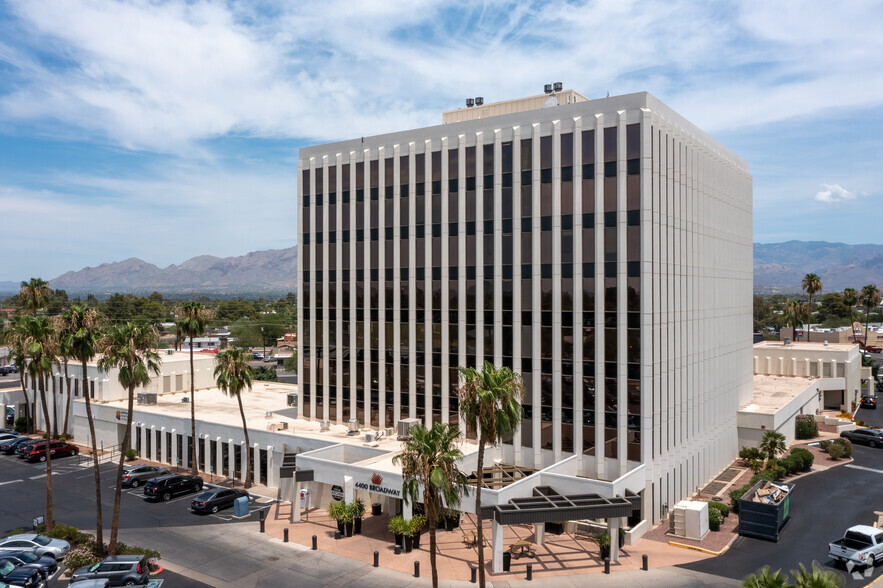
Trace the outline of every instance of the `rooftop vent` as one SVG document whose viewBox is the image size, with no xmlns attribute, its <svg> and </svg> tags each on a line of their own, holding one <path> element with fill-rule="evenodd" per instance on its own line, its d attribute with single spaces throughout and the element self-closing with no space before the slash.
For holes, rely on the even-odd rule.
<svg viewBox="0 0 883 588">
<path fill-rule="evenodd" d="M 330 430 L 330 426 L 331 424 L 329 420 L 324 420 L 320 421 L 320 432 L 326 432 Z"/>
<path fill-rule="evenodd" d="M 544 87 L 544 93 L 549 94 L 551 94 L 553 91 L 552 87 L 553 88 L 552 84 L 545 84 Z"/>
<path fill-rule="evenodd" d="M 480 106 L 483 105 L 483 97 L 476 97 L 475 100 L 475 104 L 476 106 Z"/>
<path fill-rule="evenodd" d="M 352 418 L 347 421 L 348 429 L 348 435 L 355 435 L 359 433 L 359 422 L 357 418 Z"/>
<path fill-rule="evenodd" d="M 466 106 L 469 107 L 473 107 L 474 105 L 474 99 L 472 98 L 467 98 L 466 101 Z"/>
<path fill-rule="evenodd" d="M 563 83 L 561 82 L 554 82 L 553 87 L 555 92 L 559 92 L 562 91 L 563 87 Z"/>
</svg>

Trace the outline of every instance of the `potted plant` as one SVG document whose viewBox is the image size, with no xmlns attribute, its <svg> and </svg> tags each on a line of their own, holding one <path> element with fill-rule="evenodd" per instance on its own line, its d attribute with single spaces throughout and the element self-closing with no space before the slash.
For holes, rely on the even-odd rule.
<svg viewBox="0 0 883 588">
<path fill-rule="evenodd" d="M 419 549 L 420 545 L 420 532 L 426 524 L 426 519 L 424 515 L 416 514 L 412 516 L 411 521 L 408 521 L 409 525 L 407 536 L 410 540 L 411 544 L 415 549 Z M 406 550 L 410 552 L 410 549 Z"/>
<path fill-rule="evenodd" d="M 610 550 L 611 542 L 609 532 L 605 530 L 597 535 L 596 536 L 596 540 L 600 548 L 600 554 L 602 559 L 610 557 Z"/>
<path fill-rule="evenodd" d="M 354 525 L 354 534 L 361 534 L 361 528 L 362 520 L 365 510 L 364 502 L 357 497 L 350 506 L 352 513 Z"/>
<path fill-rule="evenodd" d="M 619 529 L 619 548 L 621 549 L 624 547 L 626 538 L 626 532 L 625 528 L 621 527 Z"/>
<path fill-rule="evenodd" d="M 345 535 L 344 519 L 346 514 L 347 508 L 346 504 L 343 502 L 339 502 L 335 501 L 330 504 L 328 508 L 329 516 L 336 521 L 341 535 Z"/>
<path fill-rule="evenodd" d="M 344 536 L 348 537 L 352 537 L 354 524 L 353 509 L 351 504 L 344 504 L 343 509 L 343 513 L 341 519 L 343 523 L 344 531 Z"/>
<path fill-rule="evenodd" d="M 395 544 L 404 547 L 404 537 L 408 530 L 410 525 L 407 521 L 405 521 L 401 515 L 397 515 L 389 519 L 388 527 L 389 531 L 394 535 Z"/>
<path fill-rule="evenodd" d="M 560 535 L 564 533 L 565 521 L 557 521 L 555 522 L 548 522 L 544 523 L 544 527 L 545 533 L 556 535 Z"/>
<path fill-rule="evenodd" d="M 461 515 L 460 511 L 453 509 L 446 509 L 442 519 L 439 522 L 439 527 L 441 527 L 448 531 L 452 530 L 460 526 L 460 519 Z"/>
</svg>

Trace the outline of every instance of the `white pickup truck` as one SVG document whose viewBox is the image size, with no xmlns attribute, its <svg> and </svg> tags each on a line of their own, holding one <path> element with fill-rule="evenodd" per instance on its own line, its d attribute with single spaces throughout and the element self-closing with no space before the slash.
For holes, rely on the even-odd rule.
<svg viewBox="0 0 883 588">
<path fill-rule="evenodd" d="M 828 551 L 830 557 L 836 561 L 843 561 L 851 568 L 850 564 L 864 566 L 871 569 L 877 561 L 883 559 L 883 529 L 864 525 L 856 525 L 848 529 L 843 538 L 829 544 Z"/>
</svg>

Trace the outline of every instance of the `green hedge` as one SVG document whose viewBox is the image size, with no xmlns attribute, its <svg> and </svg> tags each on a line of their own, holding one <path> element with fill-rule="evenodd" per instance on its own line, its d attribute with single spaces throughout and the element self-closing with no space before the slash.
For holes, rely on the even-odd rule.
<svg viewBox="0 0 883 588">
<path fill-rule="evenodd" d="M 797 460 L 800 466 L 799 469 L 800 472 L 806 472 L 810 471 L 814 460 L 814 454 L 807 449 L 798 447 L 791 450 L 791 457 Z"/>
<path fill-rule="evenodd" d="M 722 513 L 718 510 L 713 508 L 708 510 L 709 520 L 709 529 L 712 531 L 720 531 L 720 527 L 723 519 Z"/>
<path fill-rule="evenodd" d="M 818 436 L 818 426 L 812 415 L 797 415 L 795 423 L 795 435 L 797 439 L 811 439 Z"/>
<path fill-rule="evenodd" d="M 719 511 L 722 517 L 726 518 L 730 513 L 730 509 L 727 505 L 722 502 L 709 502 L 708 505 L 710 510 L 715 510 Z"/>
</svg>

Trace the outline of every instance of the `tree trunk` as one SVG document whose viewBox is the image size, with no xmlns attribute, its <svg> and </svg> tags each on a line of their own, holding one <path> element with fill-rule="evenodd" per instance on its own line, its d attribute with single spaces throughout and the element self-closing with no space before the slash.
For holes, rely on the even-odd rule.
<svg viewBox="0 0 883 588">
<path fill-rule="evenodd" d="M 432 583 L 433 588 L 438 588 L 438 577 L 436 555 L 437 544 L 436 543 L 437 521 L 436 522 L 432 522 L 429 529 L 430 541 L 430 560 Z"/>
<path fill-rule="evenodd" d="M 810 342 L 810 329 L 812 317 L 812 295 L 810 294 L 809 296 L 808 309 L 806 337 L 806 343 Z"/>
<path fill-rule="evenodd" d="M 191 416 L 191 424 L 192 432 L 191 441 L 192 453 L 191 476 L 198 476 L 198 463 L 197 442 L 195 428 L 195 383 L 194 370 L 193 347 L 193 337 L 191 334 L 190 339 L 190 364 L 191 386 L 191 396 L 190 400 Z"/>
<path fill-rule="evenodd" d="M 865 334 L 865 338 L 864 345 L 865 349 L 867 346 L 869 332 L 868 334 L 869 327 L 870 315 L 870 306 L 866 306 L 866 315 Z"/>
<path fill-rule="evenodd" d="M 476 499 L 477 538 L 478 560 L 478 576 L 480 588 L 485 588 L 484 540 L 483 533 L 483 525 L 481 517 L 481 493 L 483 481 L 483 466 L 485 443 L 484 435 L 479 435 L 479 446 L 477 460 L 477 476 Z"/>
<path fill-rule="evenodd" d="M 68 372 L 68 359 L 64 358 L 64 374 L 66 393 L 66 404 L 64 418 L 63 434 L 69 435 L 69 419 L 72 401 L 71 396 L 71 384 Z"/>
<path fill-rule="evenodd" d="M 91 403 L 89 393 L 84 389 L 84 395 L 91 442 L 95 486 L 96 508 L 96 555 L 100 558 L 104 557 L 105 546 L 103 540 L 103 520 L 99 460 L 95 430 L 94 420 L 91 407 Z M 86 382 L 87 363 L 84 357 L 82 362 L 83 378 L 83 382 Z"/>
<path fill-rule="evenodd" d="M 116 555 L 116 547 L 118 534 L 121 498 L 121 490 L 123 470 L 126 454 L 130 443 L 134 404 L 134 384 L 130 384 L 128 391 L 128 412 L 125 432 L 121 448 L 115 483 L 114 503 L 110 543 L 108 551 L 110 555 Z M 129 373 L 134 373 L 134 365 L 128 365 Z"/>
<path fill-rule="evenodd" d="M 244 486 L 246 489 L 252 486 L 253 482 L 252 475 L 252 469 L 251 465 L 252 461 L 252 450 L 249 439 L 246 419 L 241 398 L 241 391 L 236 394 L 238 402 L 243 425 L 244 436 L 246 445 L 246 469 L 245 484 Z M 231 477 L 235 478 L 235 472 L 231 472 Z"/>
<path fill-rule="evenodd" d="M 38 369 L 37 377 L 39 382 L 41 404 L 46 422 L 47 439 L 46 440 L 46 475 L 47 479 L 46 488 L 46 514 L 45 523 L 47 531 L 53 527 L 53 513 L 52 506 L 53 502 L 52 498 L 53 494 L 52 487 L 52 459 L 50 447 L 52 439 L 50 434 L 48 406 L 46 396 L 45 381 Z"/>
<path fill-rule="evenodd" d="M 25 400 L 25 413 L 26 425 L 25 432 L 29 434 L 31 432 L 31 420 L 30 401 L 27 390 L 27 377 L 25 371 L 21 370 L 19 373 L 22 390 Z"/>
<path fill-rule="evenodd" d="M 48 379 L 52 376 L 52 395 L 53 413 L 51 433 L 51 439 L 58 439 L 58 423 L 57 388 L 55 377 L 51 374 L 44 374 L 44 380 L 46 383 L 47 392 L 48 390 Z M 49 422 L 49 414 L 46 415 L 47 421 L 47 434 L 49 434 L 50 430 L 48 426 Z"/>
</svg>

